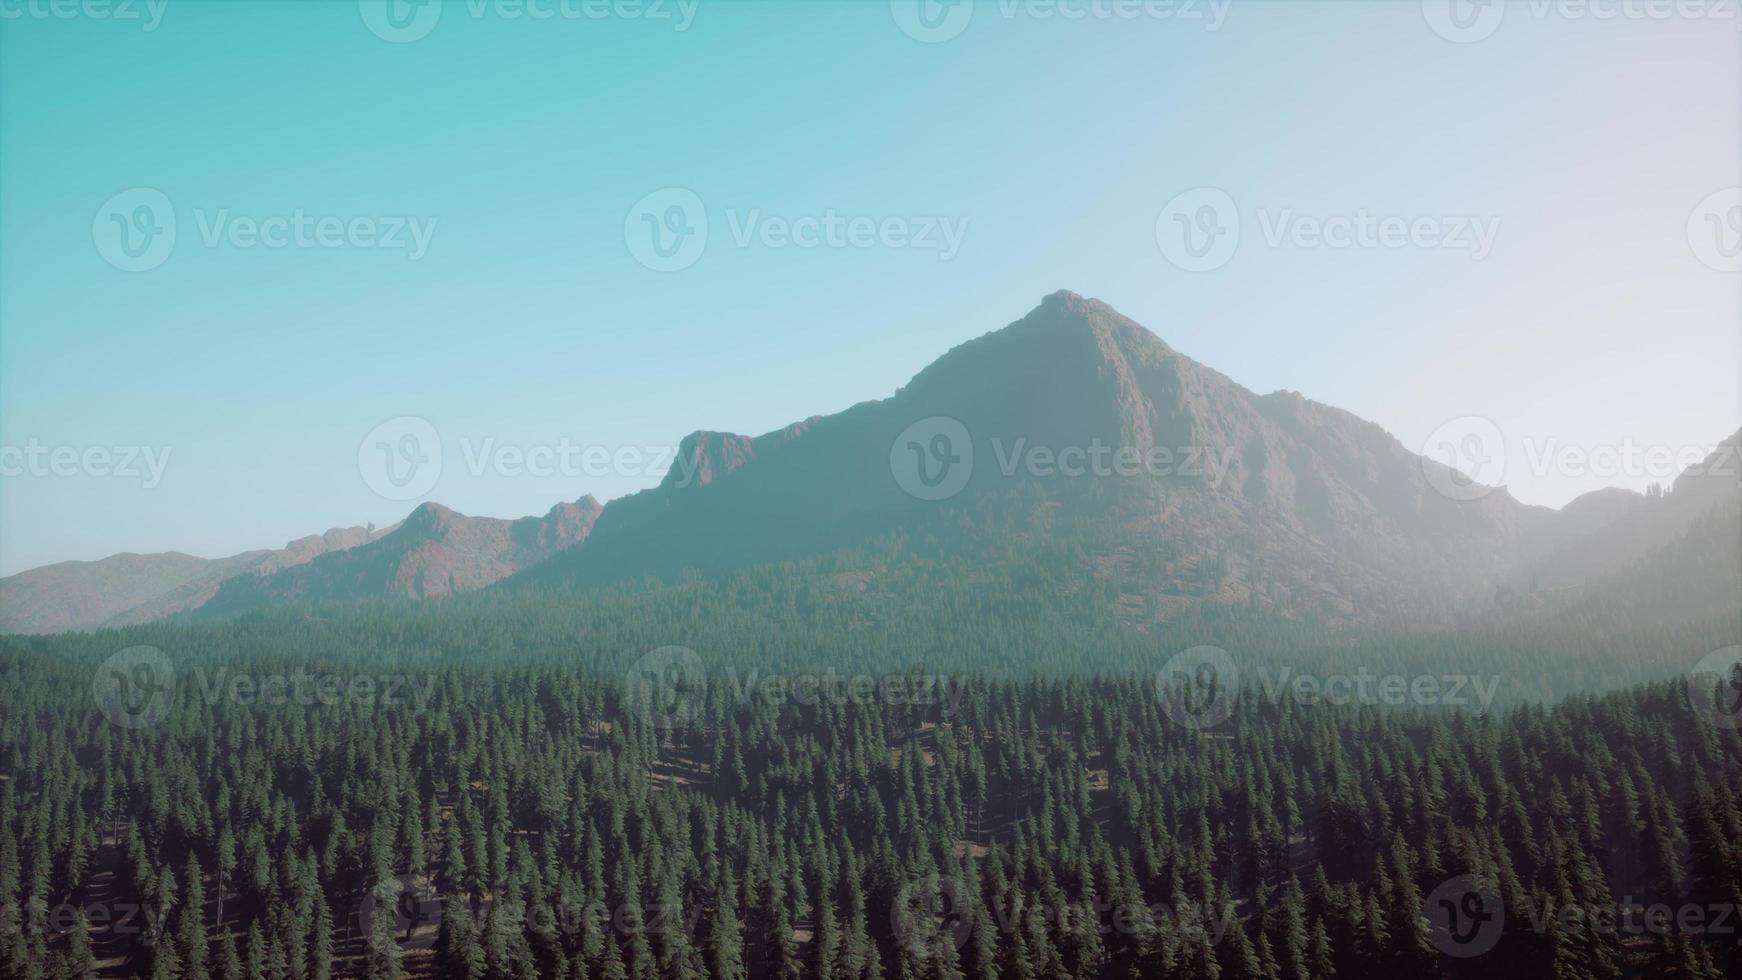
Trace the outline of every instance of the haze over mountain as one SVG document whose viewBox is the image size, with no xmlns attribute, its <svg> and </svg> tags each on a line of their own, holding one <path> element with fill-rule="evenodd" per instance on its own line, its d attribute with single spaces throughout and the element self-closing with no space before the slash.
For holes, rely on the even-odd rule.
<svg viewBox="0 0 1742 980">
<path fill-rule="evenodd" d="M 420 504 L 403 522 L 384 529 L 346 528 L 298 539 L 280 550 L 250 552 L 221 559 L 203 559 L 179 553 L 112 556 L 97 562 L 66 562 L 0 579 L 0 633 L 41 633 L 125 626 L 188 613 L 212 619 L 272 605 L 396 597 L 420 599 L 479 589 L 584 540 L 602 507 L 590 495 L 573 503 L 559 503 L 543 516 L 511 520 L 463 515 L 435 503 Z"/>
<path fill-rule="evenodd" d="M 1579 599 L 1634 588 L 1646 568 L 1679 598 L 1649 608 L 1653 618 L 1713 616 L 1734 610 L 1742 579 L 1742 488 L 1735 459 L 1741 432 L 1663 495 L 1604 489 L 1557 510 L 1521 504 L 1502 487 L 1445 492 L 1455 475 L 1366 420 L 1292 392 L 1255 393 L 1170 348 L 1161 338 L 1100 302 L 1060 290 L 1017 322 L 950 350 L 892 396 L 754 437 L 700 430 L 681 441 L 679 465 L 657 487 L 600 505 L 591 496 L 518 521 L 468 517 L 428 502 L 390 532 L 292 558 L 237 557 L 208 563 L 182 556 L 131 556 L 39 569 L 0 582 L 7 632 L 89 628 L 192 612 L 207 620 L 278 606 L 392 597 L 430 598 L 497 586 L 505 596 L 732 572 L 783 562 L 804 562 L 823 588 L 875 603 L 930 593 L 946 575 L 951 589 L 982 589 L 1042 607 L 1064 591 L 1105 593 L 1119 619 L 1144 630 L 1195 608 L 1226 608 L 1334 623 L 1434 624 L 1473 614 L 1571 609 Z M 933 494 L 919 470 L 956 481 Z"/>
<path fill-rule="evenodd" d="M 1515 592 L 1504 605 L 1528 608 L 1626 607 L 1633 622 L 1669 624 L 1716 616 L 1736 610 L 1742 603 L 1742 498 L 1737 477 L 1742 471 L 1742 430 L 1722 442 L 1705 460 L 1680 475 L 1668 489 L 1645 494 L 1614 490 L 1586 494 L 1562 510 L 1563 522 L 1576 523 L 1578 529 L 1552 550 L 1522 563 L 1511 579 Z"/>
<path fill-rule="evenodd" d="M 250 551 L 218 559 L 205 559 L 177 552 L 154 554 L 121 553 L 96 561 L 71 561 L 35 568 L 0 580 L 0 632 L 29 634 L 114 627 L 146 622 L 193 610 L 209 600 L 224 580 L 240 576 L 262 576 L 303 564 L 322 554 L 348 549 L 393 531 L 348 526 L 291 541 L 283 549 Z"/>
</svg>

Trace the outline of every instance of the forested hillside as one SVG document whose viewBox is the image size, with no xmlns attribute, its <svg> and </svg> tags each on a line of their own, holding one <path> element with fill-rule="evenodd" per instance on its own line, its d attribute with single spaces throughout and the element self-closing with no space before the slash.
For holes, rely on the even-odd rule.
<svg viewBox="0 0 1742 980">
<path fill-rule="evenodd" d="M 0 669 L 9 704 L 0 721 L 0 976 L 23 977 L 325 978 L 986 977 L 1375 978 L 1419 977 L 1730 978 L 1742 971 L 1733 911 L 1742 897 L 1742 736 L 1675 682 L 1500 714 L 1326 704 L 1148 676 L 998 682 L 912 670 L 853 683 L 846 663 L 815 687 L 707 668 L 685 650 L 655 652 L 624 674 L 600 678 L 574 666 L 405 665 L 352 650 L 344 659 L 276 655 L 237 632 L 227 648 L 196 653 L 139 648 L 106 659 L 95 644 L 9 641 Z M 1214 718 L 1181 711 L 1182 698 L 1232 698 Z M 1664 904 L 1669 924 L 1632 908 Z"/>
</svg>

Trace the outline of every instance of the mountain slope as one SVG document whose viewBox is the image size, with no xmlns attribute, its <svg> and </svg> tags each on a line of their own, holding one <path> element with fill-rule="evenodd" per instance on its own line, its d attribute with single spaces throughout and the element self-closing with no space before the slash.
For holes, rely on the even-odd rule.
<svg viewBox="0 0 1742 980">
<path fill-rule="evenodd" d="M 891 396 L 756 436 L 701 430 L 682 440 L 678 462 L 657 487 L 600 505 L 590 497 L 517 521 L 468 517 L 430 503 L 375 541 L 308 539 L 281 552 L 240 555 L 216 572 L 185 556 L 167 556 L 149 573 L 127 566 L 142 556 L 115 556 L 112 607 L 57 615 L 138 622 L 189 611 L 207 619 L 290 605 L 445 596 L 502 584 L 482 599 L 491 604 L 535 593 L 559 604 L 600 586 L 621 594 L 687 584 L 696 575 L 730 577 L 759 617 L 787 616 L 827 604 L 836 616 L 876 629 L 901 604 L 939 609 L 941 630 L 974 618 L 1013 624 L 1041 636 L 1044 618 L 1156 629 L 1195 613 L 1202 623 L 1255 613 L 1273 621 L 1435 627 L 1498 614 L 1588 616 L 1591 601 L 1619 613 L 1623 594 L 1665 594 L 1657 625 L 1733 614 L 1742 547 L 1731 531 L 1742 505 L 1735 463 L 1742 432 L 1664 495 L 1602 489 L 1557 510 L 1520 504 L 1501 487 L 1465 500 L 1442 494 L 1451 471 L 1412 452 L 1377 425 L 1287 390 L 1259 395 L 1174 350 L 1160 338 L 1101 302 L 1058 291 L 1020 320 L 950 350 Z M 53 574 L 38 575 L 22 609 L 52 609 Z M 143 573 L 162 582 L 149 596 L 128 591 Z"/>
<path fill-rule="evenodd" d="M 435 503 L 423 503 L 390 533 L 358 548 L 327 555 L 271 575 L 239 577 L 227 580 L 198 612 L 201 618 L 225 617 L 268 606 L 395 597 L 422 599 L 475 590 L 544 561 L 551 556 L 585 540 L 603 508 L 590 495 L 572 503 L 560 503 L 543 516 L 513 520 L 465 516 Z"/>
<path fill-rule="evenodd" d="M 704 476 L 684 484 L 679 479 L 611 503 L 587 542 L 506 586 L 603 583 L 637 575 L 675 576 L 839 552 L 843 571 L 874 589 L 889 567 L 855 567 L 854 549 L 892 536 L 910 543 L 893 564 L 917 559 L 917 548 L 940 548 L 992 562 L 1027 562 L 1042 549 L 1071 545 L 1083 582 L 1121 592 L 1137 619 L 1165 619 L 1192 603 L 1250 606 L 1296 615 L 1360 620 L 1428 609 L 1446 610 L 1486 600 L 1516 559 L 1555 535 L 1556 513 L 1519 504 L 1501 488 L 1470 502 L 1437 494 L 1428 479 L 1438 465 L 1409 451 L 1375 424 L 1293 393 L 1255 394 L 1175 351 L 1157 336 L 1098 301 L 1059 291 L 1021 320 L 947 352 L 893 396 L 757 437 L 701 432 L 683 441 L 686 468 Z M 942 501 L 921 499 L 903 490 L 904 451 L 912 450 L 916 466 L 964 456 L 960 433 L 971 447 L 971 475 L 958 493 Z M 935 442 L 938 417 L 961 424 L 948 444 Z M 1061 472 L 1065 460 L 1084 461 L 1086 473 Z M 897 446 L 917 424 L 927 437 Z"/>
<path fill-rule="evenodd" d="M 1596 492 L 1609 495 L 1607 520 L 1586 521 L 1580 533 L 1569 537 L 1560 545 L 1520 567 L 1518 581 L 1546 589 L 1562 588 L 1603 579 L 1643 559 L 1656 550 L 1686 535 L 1694 525 L 1717 510 L 1742 504 L 1742 429 L 1722 441 L 1706 459 L 1678 476 L 1667 492 L 1642 495 L 1613 490 Z M 1562 513 L 1567 515 L 1598 494 L 1588 494 L 1569 504 Z"/>
<path fill-rule="evenodd" d="M 177 552 L 146 554 L 125 553 L 90 562 L 72 561 L 31 569 L 0 580 L 0 633 L 32 634 L 123 626 L 151 621 L 194 609 L 210 599 L 224 580 L 242 575 L 268 574 L 306 562 L 321 554 L 348 549 L 386 533 L 362 527 L 337 528 L 291 541 L 282 549 L 252 551 L 217 559 L 205 559 Z"/>
</svg>

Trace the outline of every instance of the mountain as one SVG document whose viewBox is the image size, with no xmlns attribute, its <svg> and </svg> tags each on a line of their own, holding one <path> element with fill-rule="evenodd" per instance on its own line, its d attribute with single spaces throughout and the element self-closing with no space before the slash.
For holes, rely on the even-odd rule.
<svg viewBox="0 0 1742 980">
<path fill-rule="evenodd" d="M 319 555 L 346 550 L 387 533 L 363 527 L 337 528 L 291 541 L 283 549 L 251 551 L 223 558 L 205 559 L 177 552 L 153 554 L 122 553 L 96 561 L 72 561 L 36 568 L 0 580 L 0 633 L 46 633 L 125 626 L 160 619 L 200 607 L 214 595 L 223 581 L 242 575 L 268 575 L 309 561 Z"/>
<path fill-rule="evenodd" d="M 990 581 L 1066 551 L 1081 586 L 1111 591 L 1139 625 L 1166 620 L 1189 606 L 1208 604 L 1352 621 L 1466 611 L 1488 602 L 1518 562 L 1611 521 L 1624 507 L 1603 497 L 1562 513 L 1518 503 L 1502 487 L 1460 500 L 1435 489 L 1450 484 L 1451 471 L 1414 453 L 1373 423 L 1289 391 L 1259 395 L 1194 361 L 1104 303 L 1061 290 L 1019 321 L 947 352 L 894 395 L 756 437 L 701 431 L 682 441 L 679 465 L 661 486 L 610 503 L 587 542 L 503 586 L 601 583 L 647 575 L 666 577 L 829 555 L 834 576 L 868 590 L 916 586 L 910 572 L 938 550 L 971 566 L 959 574 Z M 931 500 L 923 478 L 943 474 L 946 457 L 967 476 L 947 499 Z"/>
<path fill-rule="evenodd" d="M 1678 476 L 1668 490 L 1644 495 L 1610 489 L 1587 494 L 1570 503 L 1561 513 L 1570 517 L 1583 510 L 1602 510 L 1601 519 L 1583 521 L 1579 533 L 1571 536 L 1560 546 L 1522 565 L 1518 577 L 1534 581 L 1540 588 L 1558 588 L 1599 580 L 1645 558 L 1650 552 L 1686 534 L 1695 523 L 1716 509 L 1742 503 L 1742 429 L 1721 442 L 1705 459 Z M 1606 498 L 1593 507 L 1592 500 L 1600 496 Z"/>
<path fill-rule="evenodd" d="M 1567 532 L 1555 546 L 1522 562 L 1509 578 L 1515 605 L 1527 608 L 1628 608 L 1632 621 L 1671 624 L 1733 612 L 1742 601 L 1742 433 L 1742 429 L 1721 442 L 1704 460 L 1682 473 L 1668 489 L 1639 494 L 1610 489 L 1583 495 L 1560 512 Z"/>
<path fill-rule="evenodd" d="M 269 606 L 397 597 L 423 599 L 476 590 L 539 563 L 585 540 L 603 508 L 592 496 L 556 505 L 546 515 L 513 520 L 466 516 L 435 503 L 422 503 L 390 533 L 355 548 L 318 557 L 306 563 L 267 575 L 235 577 L 224 582 L 213 597 L 198 610 L 198 618 L 219 618 Z"/>
<path fill-rule="evenodd" d="M 1502 487 L 1479 487 L 1406 447 L 1376 424 L 1287 390 L 1258 395 L 1190 358 L 1104 303 L 1061 290 L 1016 322 L 951 349 L 891 396 L 755 436 L 703 430 L 682 439 L 677 461 L 659 485 L 600 506 L 591 496 L 518 521 L 468 517 L 429 502 L 375 541 L 339 541 L 238 567 L 179 556 L 117 556 L 78 593 L 102 593 L 103 609 L 70 609 L 52 598 L 58 566 L 0 582 L 23 622 L 43 630 L 159 618 L 190 611 L 203 620 L 280 606 L 379 598 L 431 598 L 495 587 L 491 600 L 533 594 L 564 601 L 602 587 L 620 595 L 733 577 L 704 601 L 750 603 L 762 617 L 820 609 L 873 629 L 926 604 L 952 626 L 973 615 L 986 622 L 1097 622 L 1149 631 L 1191 613 L 1199 623 L 1244 614 L 1329 625 L 1450 626 L 1486 617 L 1627 614 L 1658 625 L 1733 613 L 1742 572 L 1742 486 L 1737 477 L 1738 434 L 1666 492 L 1595 491 L 1558 510 L 1521 504 Z M 1664 595 L 1648 607 L 1625 598 Z"/>
</svg>

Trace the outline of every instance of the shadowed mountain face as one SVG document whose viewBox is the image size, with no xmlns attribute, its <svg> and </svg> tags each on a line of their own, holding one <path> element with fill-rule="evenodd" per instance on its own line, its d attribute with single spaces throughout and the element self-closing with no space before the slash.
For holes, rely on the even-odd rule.
<svg viewBox="0 0 1742 980">
<path fill-rule="evenodd" d="M 558 504 L 544 516 L 511 520 L 463 515 L 434 503 L 422 504 L 388 535 L 346 552 L 331 554 L 272 575 L 240 577 L 226 581 L 199 611 L 201 618 L 228 616 L 268 606 L 397 597 L 417 599 L 437 597 L 474 590 L 533 566 L 585 540 L 603 508 L 588 495 L 575 502 Z"/>
<path fill-rule="evenodd" d="M 283 549 L 253 551 L 218 559 L 205 559 L 174 552 L 148 555 L 120 554 L 92 562 L 67 562 L 36 568 L 0 580 L 0 633 L 47 633 L 123 626 L 152 621 L 199 608 L 215 594 L 223 581 L 243 575 L 266 575 L 305 563 L 325 553 L 347 550 L 388 532 L 361 527 L 336 528 L 289 542 Z"/>
<path fill-rule="evenodd" d="M 868 541 L 898 540 L 990 562 L 1020 563 L 1068 544 L 1083 580 L 1113 590 L 1140 619 L 1165 619 L 1192 603 L 1216 603 L 1352 621 L 1468 609 L 1487 603 L 1524 556 L 1543 555 L 1619 516 L 1626 507 L 1599 499 L 1564 514 L 1520 504 L 1503 490 L 1447 495 L 1450 471 L 1414 453 L 1374 424 L 1291 392 L 1257 395 L 1174 350 L 1152 333 L 1099 302 L 1060 291 L 1020 321 L 948 352 L 893 396 L 755 438 L 704 431 L 683 442 L 684 466 L 661 486 L 611 503 L 585 546 L 523 577 L 533 584 L 602 582 L 642 574 L 668 576 L 839 552 L 841 572 L 875 584 L 891 562 L 855 566 L 855 550 Z M 949 499 L 930 500 L 918 469 L 942 473 L 946 456 L 970 477 Z M 895 565 L 913 556 L 897 547 Z"/>
</svg>

